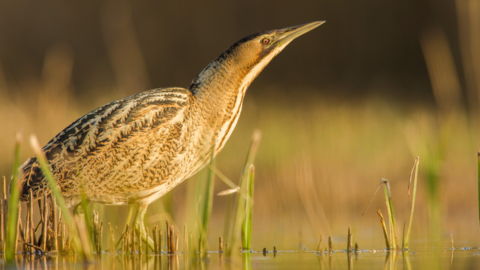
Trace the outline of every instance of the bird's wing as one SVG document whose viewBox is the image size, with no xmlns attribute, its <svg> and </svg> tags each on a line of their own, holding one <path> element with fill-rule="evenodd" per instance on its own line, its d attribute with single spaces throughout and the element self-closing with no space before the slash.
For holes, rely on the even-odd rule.
<svg viewBox="0 0 480 270">
<path fill-rule="evenodd" d="M 49 142 L 43 148 L 57 181 L 58 186 L 65 195 L 78 194 L 81 182 L 86 193 L 101 192 L 126 192 L 130 190 L 147 189 L 168 177 L 168 167 L 178 153 L 179 141 L 182 137 L 182 128 L 185 117 L 185 111 L 192 97 L 190 90 L 178 88 L 167 88 L 150 90 L 109 103 L 83 116 L 63 130 Z M 34 197 L 43 196 L 43 191 L 49 192 L 46 182 L 39 168 L 36 158 L 32 157 L 22 165 L 23 176 L 22 183 L 22 199 L 26 199 L 30 188 L 34 190 Z M 146 176 L 149 181 L 144 181 Z M 153 171 L 149 172 L 151 166 Z"/>
</svg>

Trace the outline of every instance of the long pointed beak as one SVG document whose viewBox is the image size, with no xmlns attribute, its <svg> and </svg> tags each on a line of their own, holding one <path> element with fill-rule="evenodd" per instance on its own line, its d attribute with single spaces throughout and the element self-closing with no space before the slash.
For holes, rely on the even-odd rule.
<svg viewBox="0 0 480 270">
<path fill-rule="evenodd" d="M 325 21 L 315 21 L 310 23 L 302 24 L 282 29 L 279 30 L 279 33 L 281 33 L 281 36 L 271 45 L 281 46 L 285 45 L 289 43 L 296 38 L 304 34 L 325 23 Z"/>
</svg>

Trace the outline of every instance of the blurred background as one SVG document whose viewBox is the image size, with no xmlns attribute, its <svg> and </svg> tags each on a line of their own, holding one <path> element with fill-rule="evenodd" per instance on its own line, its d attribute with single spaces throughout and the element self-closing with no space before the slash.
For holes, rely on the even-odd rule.
<svg viewBox="0 0 480 270">
<path fill-rule="evenodd" d="M 260 129 L 263 135 L 256 161 L 256 182 L 253 227 L 253 249 L 275 245 L 281 249 L 305 246 L 314 250 L 321 234 L 334 236 L 334 243 L 346 241 L 347 227 L 351 227 L 360 248 L 382 248 L 384 244 L 376 210 L 386 211 L 383 194 L 378 194 L 366 214 L 361 216 L 382 178 L 390 179 L 398 224 L 407 223 L 411 204 L 407 194 L 408 178 L 416 156 L 420 156 L 419 187 L 411 247 L 430 245 L 432 239 L 440 246 L 450 246 L 450 233 L 459 245 L 479 245 L 476 154 L 480 147 L 480 0 L 330 1 L 213 1 L 74 1 L 0 1 L 0 174 L 10 177 L 15 134 L 22 131 L 24 138 L 22 161 L 34 154 L 28 143 L 29 134 L 36 133 L 43 145 L 74 120 L 108 102 L 152 88 L 177 86 L 188 87 L 192 79 L 209 63 L 239 39 L 259 31 L 285 27 L 316 20 L 327 20 L 326 24 L 294 41 L 265 69 L 248 90 L 241 118 L 231 138 L 216 161 L 217 168 L 233 181 L 238 182 L 254 129 Z M 190 219 L 195 219 L 196 200 L 207 178 L 205 170 L 150 206 L 148 214 L 152 224 L 170 216 L 180 229 Z M 223 233 L 229 197 L 215 197 L 209 236 L 212 246 Z M 94 206 L 105 220 L 123 226 L 127 207 Z M 217 179 L 215 187 L 216 193 L 229 187 Z"/>
</svg>

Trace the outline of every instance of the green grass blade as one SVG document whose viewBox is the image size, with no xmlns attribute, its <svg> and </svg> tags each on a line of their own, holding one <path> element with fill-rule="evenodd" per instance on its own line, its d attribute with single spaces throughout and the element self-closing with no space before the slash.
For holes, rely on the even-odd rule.
<svg viewBox="0 0 480 270">
<path fill-rule="evenodd" d="M 236 211 L 234 215 L 235 219 L 234 219 L 232 231 L 230 233 L 229 241 L 226 254 L 227 256 L 231 256 L 234 249 L 236 249 L 236 245 L 238 240 L 238 235 L 240 234 L 245 215 L 244 200 L 247 195 L 246 190 L 246 177 L 248 177 L 248 170 L 253 163 L 256 155 L 261 138 L 261 133 L 259 130 L 255 130 L 252 137 L 252 142 L 248 153 L 245 166 L 241 176 L 239 185 L 241 190 L 237 193 L 236 200 Z"/>
<path fill-rule="evenodd" d="M 229 196 L 227 197 L 226 208 L 224 223 L 224 227 L 223 238 L 224 239 L 227 241 L 229 240 L 229 236 L 231 225 L 232 206 L 232 200 L 233 196 Z"/>
<path fill-rule="evenodd" d="M 245 218 L 243 223 L 242 232 L 242 250 L 251 250 L 251 232 L 252 224 L 253 208 L 253 204 L 254 186 L 255 170 L 254 165 L 250 165 L 249 172 L 246 185 L 247 188 L 246 193 L 247 195 L 245 199 Z"/>
<path fill-rule="evenodd" d="M 385 201 L 387 208 L 388 218 L 389 224 L 390 242 L 390 244 L 389 249 L 393 249 L 395 247 L 395 243 L 394 230 L 392 230 L 393 223 L 392 222 L 392 215 L 389 202 L 389 198 L 386 184 L 384 187 L 385 199 L 387 200 Z"/>
<path fill-rule="evenodd" d="M 237 195 L 236 200 L 236 209 L 234 217 L 233 227 L 230 235 L 230 239 L 229 243 L 227 247 L 227 256 L 232 255 L 233 250 L 235 250 L 237 246 L 238 238 L 238 234 L 240 233 L 245 215 L 244 200 L 246 193 L 246 187 L 247 181 L 242 178 L 241 181 L 241 186 L 240 190 Z M 245 177 L 247 174 L 242 175 Z"/>
<path fill-rule="evenodd" d="M 407 233 L 406 235 L 404 248 L 407 249 L 409 248 L 409 242 L 414 212 L 415 207 L 416 193 L 417 181 L 418 173 L 419 161 L 419 157 L 416 157 L 412 171 L 415 170 L 413 178 L 413 190 L 412 201 L 412 205 L 409 223 Z M 480 180 L 480 159 L 479 161 L 479 182 Z"/>
<path fill-rule="evenodd" d="M 88 235 L 89 235 L 88 239 L 92 239 L 93 234 L 92 221 L 92 212 L 88 206 L 88 201 L 83 184 L 83 181 L 80 185 L 81 189 L 81 204 L 80 206 L 83 211 L 85 220 L 85 223 Z M 90 241 L 90 246 L 93 251 L 93 243 L 94 242 Z"/>
<path fill-rule="evenodd" d="M 10 185 L 11 191 L 9 204 L 7 225 L 6 238 L 6 258 L 7 262 L 13 262 L 15 259 L 16 250 L 15 249 L 17 230 L 18 211 L 19 194 L 20 188 L 18 180 L 19 178 L 20 157 L 21 143 L 22 138 L 21 134 L 17 133 L 14 153 L 14 157 L 12 170 L 13 176 Z"/>
<path fill-rule="evenodd" d="M 90 250 L 86 246 L 81 244 L 80 239 L 77 234 L 74 225 L 74 221 L 67 207 L 64 199 L 59 189 L 52 173 L 49 165 L 45 155 L 40 146 L 37 137 L 33 134 L 30 139 L 31 146 L 34 151 L 36 155 L 37 160 L 44 175 L 50 187 L 52 194 L 57 199 L 57 204 L 60 208 L 62 212 L 62 215 L 66 225 L 68 226 L 70 232 L 78 251 L 83 255 L 86 260 L 91 260 L 93 255 L 89 252 Z M 84 239 L 85 235 L 81 238 Z M 85 237 L 88 239 L 90 237 Z"/>
<path fill-rule="evenodd" d="M 386 179 L 382 179 L 382 181 L 384 185 L 384 189 L 389 218 L 390 234 L 391 242 L 390 240 L 391 248 L 391 249 L 395 249 L 397 245 L 398 241 L 396 230 L 396 221 L 394 209 L 393 205 L 393 201 L 391 195 L 389 181 Z"/>
<path fill-rule="evenodd" d="M 206 185 L 205 190 L 205 194 L 203 203 L 202 216 L 201 229 L 200 236 L 201 238 L 200 243 L 203 247 L 199 249 L 203 251 L 202 257 L 206 255 L 207 245 L 207 235 L 209 223 L 210 220 L 213 203 L 214 188 L 214 184 L 215 174 L 213 170 L 209 169 L 208 172 Z M 215 162 L 213 155 L 213 150 L 211 160 L 209 166 L 211 168 L 215 166 Z"/>
</svg>

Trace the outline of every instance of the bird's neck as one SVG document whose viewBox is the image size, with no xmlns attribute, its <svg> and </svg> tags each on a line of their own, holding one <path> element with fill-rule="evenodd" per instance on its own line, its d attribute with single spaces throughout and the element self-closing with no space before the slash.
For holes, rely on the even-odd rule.
<svg viewBox="0 0 480 270">
<path fill-rule="evenodd" d="M 190 88 L 195 96 L 198 98 L 214 98 L 216 95 L 219 98 L 224 98 L 233 94 L 236 95 L 240 91 L 242 91 L 242 87 L 246 88 L 251 83 L 247 82 L 244 82 L 249 70 L 248 65 L 240 65 L 243 63 L 238 63 L 234 58 L 225 53 L 207 66 L 192 82 Z"/>
<path fill-rule="evenodd" d="M 195 98 L 196 106 L 193 106 L 196 113 L 199 117 L 196 121 L 204 121 L 205 125 L 201 128 L 209 129 L 204 133 L 211 132 L 216 155 L 221 150 L 231 134 L 239 118 L 246 90 L 251 83 L 266 64 L 259 65 L 258 59 L 236 58 L 224 53 L 218 58 L 204 69 L 193 81 L 190 88 Z"/>
</svg>

